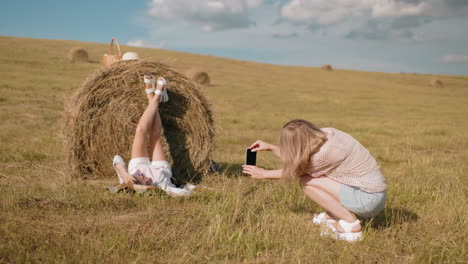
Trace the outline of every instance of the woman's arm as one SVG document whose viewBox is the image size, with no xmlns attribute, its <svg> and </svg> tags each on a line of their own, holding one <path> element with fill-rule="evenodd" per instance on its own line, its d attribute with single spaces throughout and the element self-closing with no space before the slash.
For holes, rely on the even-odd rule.
<svg viewBox="0 0 468 264">
<path fill-rule="evenodd" d="M 249 148 L 250 149 L 254 152 L 261 151 L 272 151 L 276 156 L 280 157 L 280 149 L 278 146 L 259 140 L 255 141 Z"/>
<path fill-rule="evenodd" d="M 279 146 L 273 145 L 271 143 L 271 150 L 277 157 L 281 158 L 281 154 Z"/>
<path fill-rule="evenodd" d="M 282 169 L 279 169 L 275 170 L 265 170 L 264 179 L 280 179 L 282 175 Z"/>
<path fill-rule="evenodd" d="M 282 174 L 282 169 L 274 170 L 265 170 L 265 169 L 250 165 L 243 165 L 243 173 L 247 174 L 253 178 L 256 179 L 277 179 L 281 178 Z"/>
<path fill-rule="evenodd" d="M 137 181 L 133 176 L 129 174 L 123 166 L 122 164 L 118 163 L 115 166 L 116 169 L 122 178 L 124 184 L 133 184 L 137 183 Z"/>
</svg>

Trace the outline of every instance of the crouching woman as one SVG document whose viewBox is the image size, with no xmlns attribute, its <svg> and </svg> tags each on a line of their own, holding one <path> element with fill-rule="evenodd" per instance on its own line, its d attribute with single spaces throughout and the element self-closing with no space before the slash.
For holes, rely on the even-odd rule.
<svg viewBox="0 0 468 264">
<path fill-rule="evenodd" d="M 376 161 L 371 155 L 368 150 L 349 134 L 333 128 L 319 128 L 315 125 L 305 120 L 298 119 L 288 122 L 281 130 L 279 140 L 279 147 L 259 140 L 253 143 L 249 148 L 253 151 L 271 151 L 283 161 L 283 168 L 279 170 L 266 170 L 255 166 L 243 165 L 243 172 L 257 179 L 269 179 L 282 178 L 286 180 L 295 179 L 299 181 L 304 193 L 326 211 L 315 215 L 312 220 L 316 224 L 325 224 L 329 230 L 324 234 L 329 234 L 335 238 L 350 241 L 356 241 L 362 239 L 361 224 L 358 218 L 371 218 L 380 213 L 384 207 L 386 199 L 386 187 L 385 180 Z"/>
</svg>

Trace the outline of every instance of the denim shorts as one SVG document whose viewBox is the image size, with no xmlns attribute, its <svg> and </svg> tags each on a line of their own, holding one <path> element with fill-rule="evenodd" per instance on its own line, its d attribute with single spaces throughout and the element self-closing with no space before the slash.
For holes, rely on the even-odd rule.
<svg viewBox="0 0 468 264">
<path fill-rule="evenodd" d="M 347 209 L 355 214 L 361 218 L 369 218 L 377 216 L 381 212 L 385 205 L 386 199 L 386 190 L 382 192 L 372 193 L 367 192 L 357 187 L 350 186 L 343 184 L 341 184 L 339 196 L 341 204 Z"/>
</svg>

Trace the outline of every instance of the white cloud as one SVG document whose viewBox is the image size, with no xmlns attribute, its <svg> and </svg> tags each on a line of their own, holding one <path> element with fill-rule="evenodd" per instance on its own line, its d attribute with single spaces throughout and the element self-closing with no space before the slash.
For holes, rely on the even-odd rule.
<svg viewBox="0 0 468 264">
<path fill-rule="evenodd" d="M 166 45 L 166 41 L 162 41 L 156 44 L 150 43 L 148 41 L 141 39 L 137 39 L 135 40 L 131 40 L 126 43 L 126 45 L 136 47 L 156 48 L 162 48 Z"/>
<path fill-rule="evenodd" d="M 464 17 L 468 16 L 468 0 L 290 0 L 280 8 L 280 13 L 282 21 L 288 21 L 306 25 L 310 28 L 323 28 L 330 30 L 338 25 L 345 25 L 348 29 L 348 33 L 345 34 L 347 38 L 358 39 L 393 39 L 391 38 L 419 41 L 426 39 L 418 30 L 418 28 L 435 20 L 446 19 L 456 17 Z"/>
<path fill-rule="evenodd" d="M 247 6 L 250 8 L 257 8 L 261 6 L 263 4 L 263 0 L 247 0 L 246 3 L 247 1 Z"/>
<path fill-rule="evenodd" d="M 346 17 L 360 15 L 365 9 L 365 7 L 361 5 L 364 0 L 291 0 L 281 8 L 280 12 L 283 19 L 299 22 L 315 22 L 319 24 L 332 24 L 341 21 Z"/>
<path fill-rule="evenodd" d="M 246 28 L 256 23 L 249 17 L 249 9 L 259 7 L 263 4 L 263 0 L 152 0 L 150 4 L 149 16 L 157 19 L 161 19 L 175 21 L 187 24 L 191 24 L 200 25 L 204 31 L 214 31 L 235 28 Z"/>
<path fill-rule="evenodd" d="M 468 53 L 464 54 L 451 54 L 440 57 L 439 60 L 446 63 L 466 62 L 468 62 Z"/>
<path fill-rule="evenodd" d="M 331 24 L 339 22 L 351 17 L 362 16 L 371 16 L 375 18 L 380 17 L 395 17 L 421 14 L 427 9 L 428 3 L 409 0 L 406 2 L 403 0 L 291 0 L 281 8 L 281 14 L 283 18 L 294 21 L 307 22 L 313 21 L 319 24 Z"/>
<path fill-rule="evenodd" d="M 300 36 L 295 32 L 291 32 L 293 33 L 286 34 L 282 34 L 276 33 L 272 35 L 272 38 L 277 39 L 290 39 L 297 38 Z"/>
<path fill-rule="evenodd" d="M 468 1 L 464 0 L 289 0 L 281 9 L 281 14 L 282 18 L 294 21 L 309 22 L 313 21 L 319 24 L 332 24 L 346 19 L 351 17 L 362 16 L 362 15 L 374 18 L 414 16 L 422 15 L 434 17 L 452 17 L 456 15 L 461 16 L 468 15 Z"/>
<path fill-rule="evenodd" d="M 415 3 L 412 2 L 408 3 L 401 1 L 397 1 L 393 0 L 387 1 L 370 1 L 370 7 L 372 11 L 372 15 L 375 17 L 394 17 L 405 16 L 420 15 L 425 11 L 427 7 L 427 3 L 423 2 Z"/>
<path fill-rule="evenodd" d="M 139 47 L 143 47 L 145 46 L 144 42 L 145 44 L 144 40 L 140 39 L 136 40 L 128 41 L 127 44 L 129 46 Z"/>
</svg>

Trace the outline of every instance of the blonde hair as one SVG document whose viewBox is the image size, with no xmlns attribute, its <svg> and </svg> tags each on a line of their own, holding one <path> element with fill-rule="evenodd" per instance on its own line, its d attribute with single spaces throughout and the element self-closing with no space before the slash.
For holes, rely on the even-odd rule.
<svg viewBox="0 0 468 264">
<path fill-rule="evenodd" d="M 283 162 L 283 169 L 282 178 L 287 181 L 290 181 L 294 179 L 298 179 L 306 173 L 306 169 L 311 166 L 310 162 L 312 155 L 316 153 L 327 140 L 325 133 L 317 126 L 310 122 L 302 119 L 295 119 L 285 124 L 281 130 L 279 140 L 281 154 L 281 158 Z"/>
</svg>

